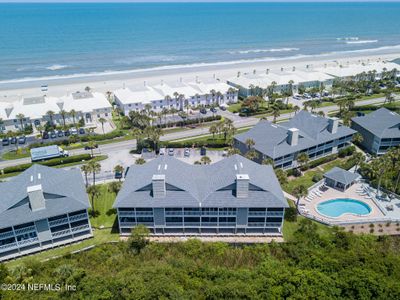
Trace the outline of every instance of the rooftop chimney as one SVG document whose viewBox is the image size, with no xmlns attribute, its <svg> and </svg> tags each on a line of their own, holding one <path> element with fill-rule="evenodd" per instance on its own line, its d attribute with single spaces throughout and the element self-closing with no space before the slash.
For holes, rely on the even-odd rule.
<svg viewBox="0 0 400 300">
<path fill-rule="evenodd" d="M 333 118 L 329 118 L 328 129 L 329 132 L 333 134 L 337 133 L 339 123 L 339 119 L 335 117 L 331 117 Z"/>
<path fill-rule="evenodd" d="M 32 211 L 37 211 L 45 208 L 45 200 L 41 184 L 33 186 L 28 186 L 27 189 L 29 200 Z"/>
<path fill-rule="evenodd" d="M 236 177 L 236 197 L 239 198 L 246 198 L 248 197 L 249 185 L 249 176 L 246 174 L 237 174 Z"/>
<path fill-rule="evenodd" d="M 152 176 L 152 185 L 153 197 L 156 198 L 161 198 L 165 197 L 166 193 L 165 179 L 165 175 L 161 174 L 157 174 Z"/>
<path fill-rule="evenodd" d="M 288 133 L 287 140 L 288 144 L 292 146 L 296 146 L 298 144 L 299 134 L 299 130 L 296 128 L 290 128 L 289 130 L 288 128 Z"/>
</svg>

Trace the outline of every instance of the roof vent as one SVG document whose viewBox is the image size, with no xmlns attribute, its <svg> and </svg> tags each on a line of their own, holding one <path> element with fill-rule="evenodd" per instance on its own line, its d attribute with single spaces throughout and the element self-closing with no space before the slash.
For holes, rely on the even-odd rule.
<svg viewBox="0 0 400 300">
<path fill-rule="evenodd" d="M 156 174 L 158 175 L 153 175 L 152 180 L 152 185 L 153 197 L 156 198 L 163 198 L 167 195 L 166 194 L 165 175 L 161 174 Z"/>
<path fill-rule="evenodd" d="M 28 196 L 30 204 L 32 211 L 37 211 L 43 209 L 45 209 L 45 200 L 42 188 L 42 185 L 38 185 L 32 186 L 28 186 L 27 189 Z"/>
<path fill-rule="evenodd" d="M 237 174 L 236 177 L 236 197 L 239 198 L 246 198 L 248 197 L 249 185 L 249 176 L 246 174 Z"/>
</svg>

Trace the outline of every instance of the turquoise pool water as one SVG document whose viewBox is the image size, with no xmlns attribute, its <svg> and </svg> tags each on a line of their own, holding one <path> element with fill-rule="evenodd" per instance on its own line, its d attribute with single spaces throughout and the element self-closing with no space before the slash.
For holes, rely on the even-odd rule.
<svg viewBox="0 0 400 300">
<path fill-rule="evenodd" d="M 342 215 L 347 213 L 359 215 L 365 215 L 370 214 L 371 210 L 370 206 L 363 202 L 358 200 L 346 198 L 340 199 L 334 199 L 323 202 L 317 205 L 317 210 L 322 214 L 331 217 L 338 217 Z"/>
</svg>

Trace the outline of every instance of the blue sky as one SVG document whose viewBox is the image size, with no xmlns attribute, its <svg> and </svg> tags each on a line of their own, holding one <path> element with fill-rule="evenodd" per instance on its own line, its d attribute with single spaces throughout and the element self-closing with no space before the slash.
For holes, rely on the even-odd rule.
<svg viewBox="0 0 400 300">
<path fill-rule="evenodd" d="M 301 0 L 253 0 L 249 1 L 243 0 L 119 0 L 115 1 L 111 0 L 0 0 L 0 3 L 5 2 L 10 3 L 14 3 L 18 2 L 27 3 L 44 2 L 48 3 L 57 2 L 63 3 L 68 2 L 90 2 L 94 3 L 99 2 L 400 2 L 400 0 L 387 0 L 383 1 L 375 0 L 354 0 L 350 1 L 346 0 L 305 0 L 307 1 Z"/>
</svg>

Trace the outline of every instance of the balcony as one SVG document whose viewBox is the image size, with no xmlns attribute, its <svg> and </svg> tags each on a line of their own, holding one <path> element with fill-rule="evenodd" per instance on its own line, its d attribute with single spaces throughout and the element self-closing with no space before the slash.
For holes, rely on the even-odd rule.
<svg viewBox="0 0 400 300">
<path fill-rule="evenodd" d="M 249 211 L 248 214 L 248 216 L 265 216 L 266 214 L 266 212 L 264 211 Z"/>
<path fill-rule="evenodd" d="M 83 225 L 71 228 L 72 233 L 74 233 L 87 230 L 89 229 L 89 225 L 87 224 L 85 224 Z"/>
<path fill-rule="evenodd" d="M 82 213 L 77 215 L 71 216 L 69 217 L 69 221 L 72 222 L 82 220 L 87 219 L 87 217 L 88 217 L 86 213 Z"/>
<path fill-rule="evenodd" d="M 256 222 L 252 223 L 248 223 L 248 226 L 251 227 L 264 227 L 265 225 L 265 223 L 261 222 Z"/>
<path fill-rule="evenodd" d="M 219 227 L 234 227 L 236 226 L 236 222 L 219 222 Z"/>
<path fill-rule="evenodd" d="M 284 215 L 283 211 L 281 212 L 267 212 L 267 215 L 268 217 L 273 216 L 280 216 L 280 217 Z"/>
<path fill-rule="evenodd" d="M 280 227 L 281 225 L 281 223 L 266 223 L 265 227 Z"/>
<path fill-rule="evenodd" d="M 33 237 L 35 238 L 32 238 L 24 240 L 18 241 L 18 245 L 20 246 L 24 246 L 35 243 L 39 241 L 38 237 Z"/>
<path fill-rule="evenodd" d="M 11 250 L 17 248 L 17 243 L 16 242 L 12 243 L 3 245 L 0 246 L 0 252 L 3 252 Z"/>
<path fill-rule="evenodd" d="M 136 212 L 136 216 L 153 216 L 153 212 Z"/>
<path fill-rule="evenodd" d="M 123 227 L 132 227 L 137 225 L 137 223 L 135 222 L 120 222 L 120 226 Z"/>
<path fill-rule="evenodd" d="M 62 225 L 68 223 L 68 218 L 66 217 L 64 218 L 51 221 L 49 221 L 49 226 L 51 227 L 59 225 Z"/>
<path fill-rule="evenodd" d="M 15 230 L 15 235 L 18 235 L 27 233 L 32 232 L 36 232 L 36 228 L 33 224 L 32 226 L 27 227 Z"/>
<path fill-rule="evenodd" d="M 181 222 L 167 222 L 164 224 L 168 227 L 175 227 L 173 226 L 182 227 L 183 225 L 183 223 Z"/>
<path fill-rule="evenodd" d="M 118 212 L 119 216 L 130 216 L 134 217 L 135 216 L 135 212 L 133 211 L 120 211 Z"/>
<path fill-rule="evenodd" d="M 55 232 L 52 233 L 52 237 L 55 238 L 64 236 L 68 235 L 72 234 L 71 233 L 70 229 L 65 229 L 67 230 L 63 230 Z"/>
<path fill-rule="evenodd" d="M 15 234 L 11 231 L 9 232 L 1 233 L 0 236 L 0 240 L 3 239 L 10 237 L 13 237 L 14 235 Z"/>
</svg>

